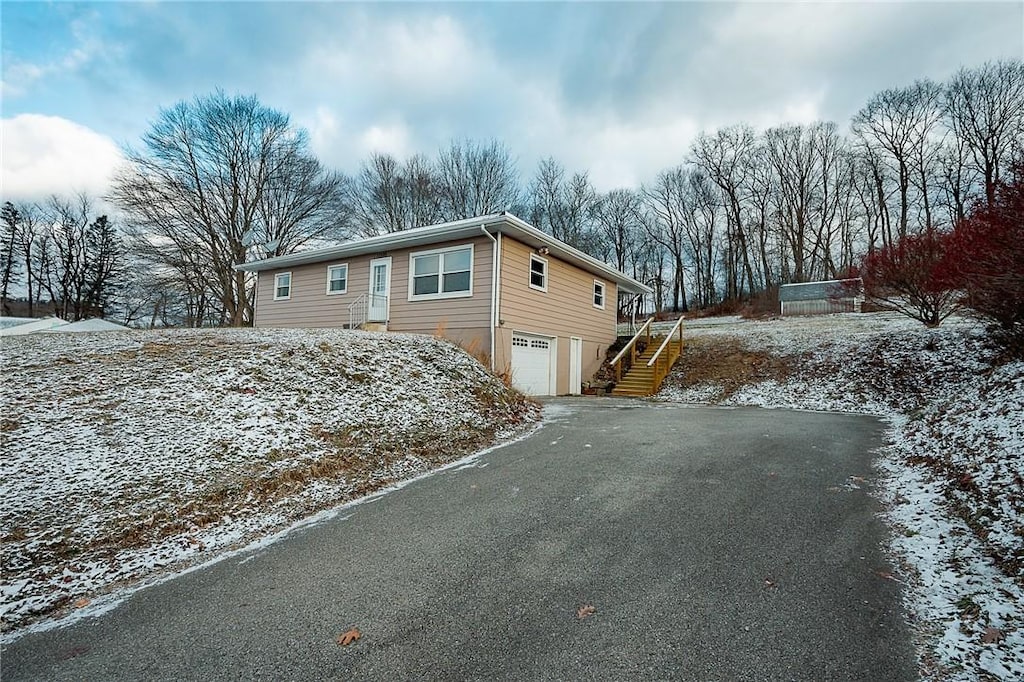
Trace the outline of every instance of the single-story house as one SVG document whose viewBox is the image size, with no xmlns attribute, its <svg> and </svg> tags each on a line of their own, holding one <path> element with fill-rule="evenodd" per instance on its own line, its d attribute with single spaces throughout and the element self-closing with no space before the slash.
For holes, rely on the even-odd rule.
<svg viewBox="0 0 1024 682">
<path fill-rule="evenodd" d="M 860 312 L 864 301 L 864 290 L 862 278 L 851 279 L 831 280 L 781 285 L 779 290 L 780 312 L 781 316 L 824 314 L 850 312 Z"/>
<path fill-rule="evenodd" d="M 599 368 L 616 337 L 617 297 L 651 293 L 650 288 L 617 270 L 539 230 L 507 212 L 387 234 L 324 248 L 240 264 L 237 269 L 257 274 L 254 327 L 342 327 L 441 335 L 484 357 L 495 372 L 510 371 L 514 385 L 531 395 L 577 394 Z"/>
</svg>

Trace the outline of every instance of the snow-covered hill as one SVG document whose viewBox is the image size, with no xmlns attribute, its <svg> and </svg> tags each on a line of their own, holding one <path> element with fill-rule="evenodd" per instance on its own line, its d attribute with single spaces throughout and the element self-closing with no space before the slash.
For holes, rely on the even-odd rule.
<svg viewBox="0 0 1024 682">
<path fill-rule="evenodd" d="M 826 316 L 753 322 L 732 318 L 718 325 L 696 320 L 686 331 L 684 357 L 656 399 L 663 400 L 870 413 L 884 417 L 890 423 L 889 442 L 880 454 L 875 491 L 887 509 L 885 516 L 892 530 L 891 550 L 902 571 L 892 578 L 903 582 L 908 615 L 918 635 L 923 675 L 933 680 L 1024 679 L 1024 361 L 995 365 L 979 324 L 954 317 L 935 330 L 892 314 Z"/>
<path fill-rule="evenodd" d="M 147 332 L 22 336 L 1 341 L 3 457 L 0 461 L 0 534 L 2 538 L 2 609 L 4 631 L 81 606 L 107 589 L 194 562 L 317 511 L 422 473 L 519 433 L 539 418 L 539 406 L 509 389 L 460 348 L 430 337 L 326 330 L 177 330 Z"/>
</svg>

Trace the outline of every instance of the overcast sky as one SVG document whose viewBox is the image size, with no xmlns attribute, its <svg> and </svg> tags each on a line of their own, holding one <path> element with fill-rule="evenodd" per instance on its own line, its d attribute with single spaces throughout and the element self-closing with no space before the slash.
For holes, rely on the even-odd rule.
<svg viewBox="0 0 1024 682">
<path fill-rule="evenodd" d="M 992 59 L 1024 57 L 1024 1 L 1007 2 L 795 3 L 545 4 L 137 3 L 77 4 L 4 2 L 2 9 L 2 198 L 20 200 L 79 190 L 103 194 L 122 145 L 135 144 L 161 108 L 220 87 L 231 93 L 254 94 L 310 131 L 314 151 L 324 163 L 351 174 L 370 150 L 433 155 L 453 137 L 497 138 L 509 145 L 525 178 L 532 174 L 539 159 L 552 154 L 572 170 L 589 170 L 598 190 L 637 185 L 682 160 L 695 133 L 742 121 L 763 127 L 789 121 L 835 120 L 843 127 L 874 92 L 925 77 L 943 81 L 958 68 Z"/>
</svg>

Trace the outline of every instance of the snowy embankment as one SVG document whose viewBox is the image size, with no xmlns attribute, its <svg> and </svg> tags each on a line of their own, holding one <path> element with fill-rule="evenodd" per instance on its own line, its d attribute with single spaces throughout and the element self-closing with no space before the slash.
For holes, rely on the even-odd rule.
<svg viewBox="0 0 1024 682">
<path fill-rule="evenodd" d="M 9 634 L 34 621 L 86 606 L 96 595 L 154 574 L 200 561 L 308 515 L 445 464 L 523 431 L 539 417 L 539 407 L 504 385 L 461 349 L 431 337 L 327 330 L 178 330 L 171 331 L 15 337 L 1 342 L 3 456 L 0 465 L 3 630 Z"/>
<path fill-rule="evenodd" d="M 898 567 L 910 622 L 916 632 L 923 677 L 935 680 L 1024 680 L 1024 361 L 993 366 L 993 352 L 985 347 L 983 330 L 971 321 L 953 318 L 935 330 L 891 314 L 829 316 L 713 325 L 697 321 L 687 330 L 684 358 L 655 399 L 674 401 L 857 412 L 879 415 L 889 421 L 888 443 L 880 453 L 875 491 L 886 507 L 885 517 L 892 529 L 891 552 Z"/>
</svg>

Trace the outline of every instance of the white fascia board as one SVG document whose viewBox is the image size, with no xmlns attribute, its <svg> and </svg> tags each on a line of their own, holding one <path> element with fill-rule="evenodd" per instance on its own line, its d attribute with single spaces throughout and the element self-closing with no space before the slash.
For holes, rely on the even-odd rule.
<svg viewBox="0 0 1024 682">
<path fill-rule="evenodd" d="M 617 284 L 620 291 L 649 294 L 654 291 L 647 286 L 575 248 L 556 239 L 509 213 L 498 213 L 377 236 L 332 247 L 305 251 L 273 258 L 249 262 L 235 266 L 236 270 L 256 272 L 375 253 L 387 250 L 419 246 L 478 236 L 482 227 L 504 233 L 535 248 L 546 246 L 554 256 Z"/>
<path fill-rule="evenodd" d="M 486 216 L 412 229 L 359 240 L 321 249 L 314 249 L 278 257 L 248 262 L 235 266 L 236 270 L 256 272 L 266 270 L 318 262 L 331 259 L 370 254 L 381 251 L 436 243 L 478 234 L 481 227 L 492 221 L 504 218 L 500 213 Z"/>
<path fill-rule="evenodd" d="M 532 246 L 542 245 L 547 246 L 552 254 L 589 272 L 616 283 L 621 290 L 637 294 L 641 293 L 648 294 L 653 293 L 653 289 L 645 285 L 583 252 L 549 235 L 511 214 L 505 214 L 504 218 L 507 223 L 514 227 L 514 230 L 502 230 L 506 233 Z M 536 243 L 530 243 L 531 238 Z"/>
</svg>

